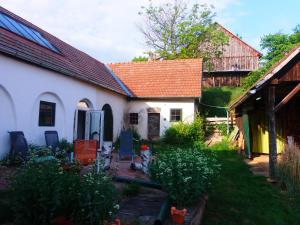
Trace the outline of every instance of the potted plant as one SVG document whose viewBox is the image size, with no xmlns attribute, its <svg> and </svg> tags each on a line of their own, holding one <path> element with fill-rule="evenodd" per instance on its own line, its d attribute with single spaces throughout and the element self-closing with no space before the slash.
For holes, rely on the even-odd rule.
<svg viewBox="0 0 300 225">
<path fill-rule="evenodd" d="M 116 219 L 111 223 L 106 222 L 105 225 L 121 225 L 121 223 L 120 219 Z"/>
<path fill-rule="evenodd" d="M 178 148 L 159 154 L 150 166 L 150 172 L 151 178 L 161 183 L 164 189 L 168 194 L 174 206 L 171 209 L 171 213 L 174 223 L 180 224 L 184 224 L 184 218 L 187 213 L 186 207 L 197 202 L 200 197 L 206 193 L 207 189 L 211 182 L 212 177 L 216 175 L 219 169 L 219 165 L 216 161 L 215 156 L 207 152 L 196 149 L 182 149 Z"/>
<path fill-rule="evenodd" d="M 68 219 L 64 216 L 59 216 L 55 218 L 54 218 L 53 222 L 52 220 L 53 225 L 72 225 L 72 224 L 71 220 Z"/>
<path fill-rule="evenodd" d="M 184 224 L 185 218 L 187 211 L 186 209 L 179 210 L 175 208 L 177 207 L 171 207 L 171 212 L 172 220 L 174 224 Z"/>
</svg>

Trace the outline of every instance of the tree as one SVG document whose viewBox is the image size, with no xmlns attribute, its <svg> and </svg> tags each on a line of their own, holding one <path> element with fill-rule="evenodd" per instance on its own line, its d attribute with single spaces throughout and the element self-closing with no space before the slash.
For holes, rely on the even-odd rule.
<svg viewBox="0 0 300 225">
<path fill-rule="evenodd" d="M 195 4 L 190 8 L 188 8 L 186 2 L 183 0 L 177 0 L 157 6 L 153 5 L 152 1 L 149 0 L 149 5 L 146 7 L 142 7 L 142 11 L 139 13 L 144 19 L 144 24 L 139 27 L 140 30 L 144 36 L 147 44 L 152 50 L 152 54 L 158 54 L 162 58 L 167 59 L 198 58 L 202 58 L 206 61 L 213 57 L 219 57 L 222 53 L 223 47 L 228 41 L 228 37 L 219 29 L 217 24 L 213 22 L 215 15 L 213 11 L 213 6 Z"/>
<path fill-rule="evenodd" d="M 262 58 L 262 67 L 255 71 L 252 71 L 247 77 L 243 79 L 242 83 L 244 90 L 248 89 L 272 67 L 276 63 L 280 60 L 296 45 L 300 43 L 300 25 L 297 25 L 293 30 L 293 34 L 285 34 L 281 32 L 278 32 L 274 34 L 269 34 L 262 37 L 260 45 L 262 49 L 266 51 L 266 54 Z"/>
<path fill-rule="evenodd" d="M 132 60 L 132 62 L 141 62 L 148 61 L 148 57 L 142 56 L 137 56 L 139 57 L 134 57 Z"/>
</svg>

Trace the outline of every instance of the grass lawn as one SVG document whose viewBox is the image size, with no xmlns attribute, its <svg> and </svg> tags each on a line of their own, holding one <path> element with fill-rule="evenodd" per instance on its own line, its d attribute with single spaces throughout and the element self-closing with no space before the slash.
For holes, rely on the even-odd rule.
<svg viewBox="0 0 300 225">
<path fill-rule="evenodd" d="M 209 194 L 209 198 L 207 208 L 205 212 L 203 224 L 206 225 L 244 225 L 248 224 L 259 225 L 293 225 L 300 224 L 300 196 L 294 197 L 288 195 L 287 193 L 280 191 L 279 187 L 274 186 L 266 182 L 266 179 L 262 177 L 252 175 L 247 166 L 243 161 L 241 156 L 234 151 L 227 151 L 215 150 L 219 160 L 222 165 L 222 170 L 220 176 L 212 188 Z"/>
<path fill-rule="evenodd" d="M 226 87 L 205 88 L 203 90 L 201 102 L 205 104 L 207 104 L 217 106 L 226 107 L 243 93 L 243 89 L 240 87 L 228 87 L 224 86 Z M 226 112 L 224 109 L 220 109 L 208 107 L 204 105 L 200 105 L 200 109 L 203 110 L 204 114 L 208 116 L 209 117 L 219 116 L 220 117 L 226 117 Z"/>
</svg>

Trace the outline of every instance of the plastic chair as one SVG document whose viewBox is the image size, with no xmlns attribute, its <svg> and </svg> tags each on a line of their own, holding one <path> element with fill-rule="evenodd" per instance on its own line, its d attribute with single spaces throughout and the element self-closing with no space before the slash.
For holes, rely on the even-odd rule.
<svg viewBox="0 0 300 225">
<path fill-rule="evenodd" d="M 47 147 L 51 147 L 53 152 L 55 152 L 59 144 L 59 139 L 57 131 L 45 131 L 45 139 Z"/>
<path fill-rule="evenodd" d="M 11 145 L 10 157 L 14 157 L 18 155 L 20 156 L 22 160 L 26 161 L 29 149 L 27 141 L 25 138 L 24 133 L 21 131 L 11 131 L 13 132 L 9 132 L 10 137 Z"/>
<path fill-rule="evenodd" d="M 97 154 L 97 141 L 95 140 L 75 140 L 74 143 L 74 158 L 80 163 L 84 165 L 87 165 L 92 163 L 96 160 Z"/>
<path fill-rule="evenodd" d="M 132 162 L 134 157 L 133 146 L 133 135 L 132 131 L 128 130 L 126 131 L 122 131 L 120 135 L 120 143 L 119 156 L 119 160 L 131 158 L 131 160 Z"/>
</svg>

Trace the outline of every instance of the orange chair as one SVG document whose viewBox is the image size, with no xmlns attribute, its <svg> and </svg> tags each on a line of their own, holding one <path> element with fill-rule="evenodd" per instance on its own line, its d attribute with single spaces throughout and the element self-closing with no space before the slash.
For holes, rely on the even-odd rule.
<svg viewBox="0 0 300 225">
<path fill-rule="evenodd" d="M 92 163 L 96 160 L 97 154 L 97 141 L 95 140 L 75 140 L 74 143 L 74 156 L 75 160 L 84 165 L 87 165 Z"/>
</svg>

